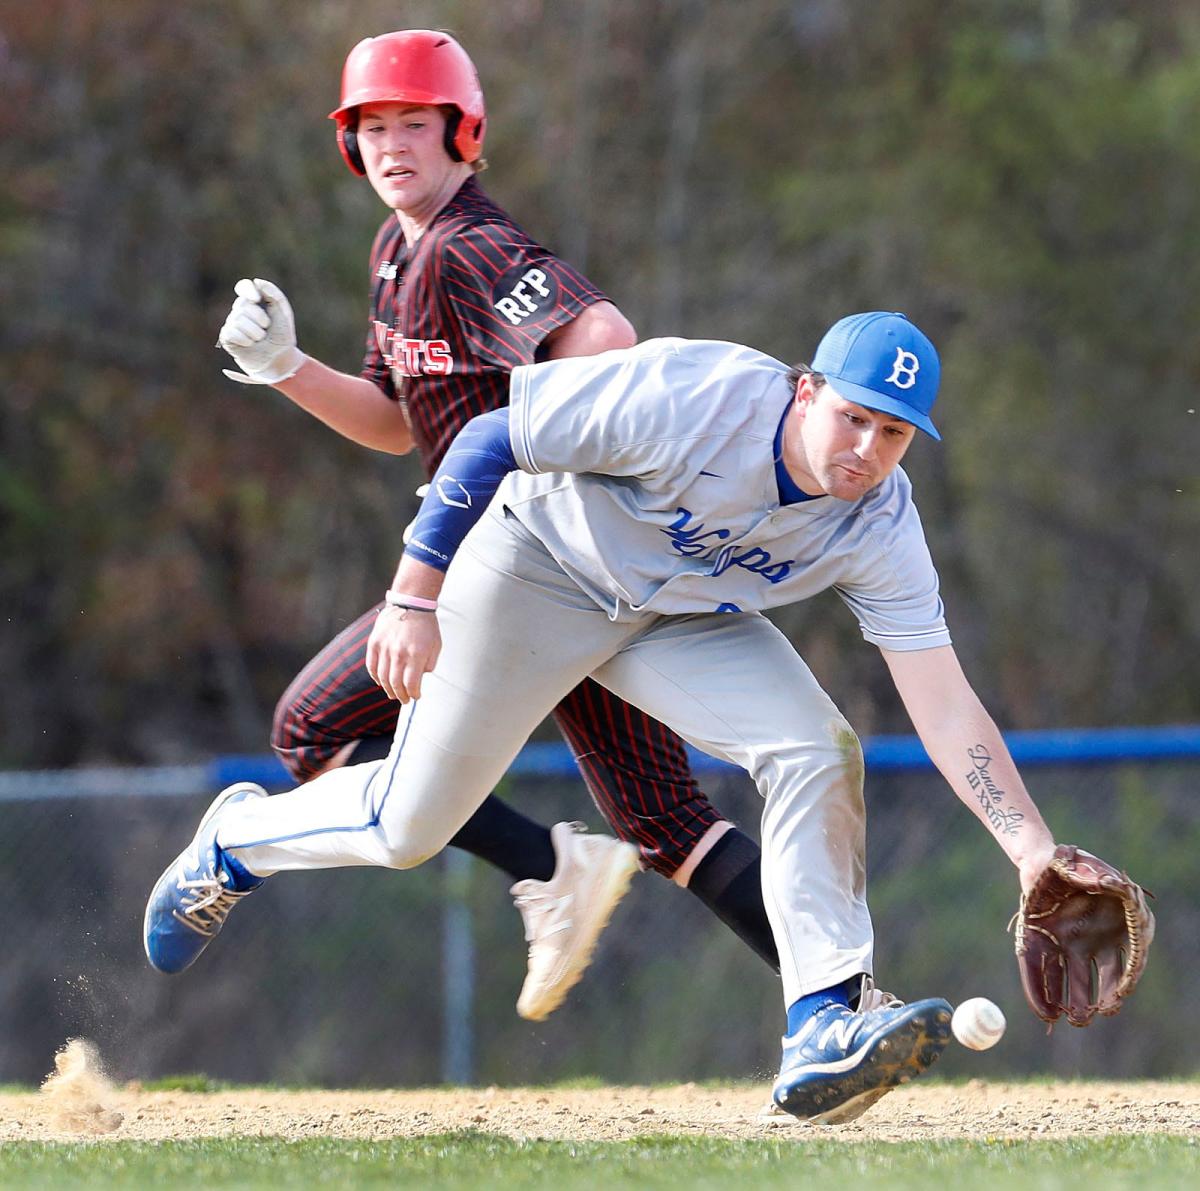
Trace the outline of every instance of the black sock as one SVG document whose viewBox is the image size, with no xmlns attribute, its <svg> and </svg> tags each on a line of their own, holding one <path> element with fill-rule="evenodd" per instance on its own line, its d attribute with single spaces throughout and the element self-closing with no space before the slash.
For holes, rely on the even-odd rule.
<svg viewBox="0 0 1200 1191">
<path fill-rule="evenodd" d="M 532 879 L 544 881 L 552 878 L 556 864 L 556 858 L 548 828 L 526 817 L 491 794 L 449 843 L 500 868 L 515 880 Z M 382 759 L 388 755 L 394 738 L 378 736 L 362 739 L 348 760 L 350 764 Z"/>
<path fill-rule="evenodd" d="M 450 841 L 451 845 L 462 849 L 500 868 L 516 880 L 532 879 L 542 881 L 549 880 L 555 872 L 556 858 L 548 828 L 516 811 L 494 795 L 490 795 Z"/>
<path fill-rule="evenodd" d="M 376 736 L 361 739 L 347 760 L 345 764 L 355 764 L 384 759 L 389 754 L 393 740 L 393 736 Z"/>
<path fill-rule="evenodd" d="M 778 953 L 763 902 L 760 878 L 761 851 L 755 842 L 735 828 L 726 832 L 697 866 L 692 875 L 687 887 L 753 950 L 778 973 L 779 969 Z"/>
</svg>

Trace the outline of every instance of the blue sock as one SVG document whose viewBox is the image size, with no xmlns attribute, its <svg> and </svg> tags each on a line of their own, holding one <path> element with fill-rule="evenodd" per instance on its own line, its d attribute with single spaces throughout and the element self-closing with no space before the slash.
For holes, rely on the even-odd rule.
<svg viewBox="0 0 1200 1191">
<path fill-rule="evenodd" d="M 236 892 L 242 892 L 257 888 L 265 879 L 249 872 L 241 863 L 218 847 L 218 866 L 226 871 L 231 879 L 228 888 Z"/>
<path fill-rule="evenodd" d="M 787 1008 L 787 1034 L 793 1037 L 797 1032 L 817 1011 L 831 1004 L 837 1004 L 849 1007 L 848 984 L 844 982 L 836 986 L 802 996 Z"/>
</svg>

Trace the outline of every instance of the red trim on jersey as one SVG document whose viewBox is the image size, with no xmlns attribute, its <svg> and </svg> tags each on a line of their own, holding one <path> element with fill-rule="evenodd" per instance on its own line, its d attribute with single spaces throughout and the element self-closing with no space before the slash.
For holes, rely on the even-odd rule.
<svg viewBox="0 0 1200 1191">
<path fill-rule="evenodd" d="M 530 363 L 547 335 L 574 320 L 586 307 L 608 299 L 582 276 L 527 235 L 471 178 L 431 223 L 414 252 L 409 254 L 398 221 L 390 215 L 376 236 L 371 255 L 371 319 L 361 374 L 392 397 L 398 397 L 397 380 L 403 380 L 403 396 L 416 444 L 427 471 L 432 474 L 454 435 L 470 417 L 508 404 L 508 375 L 516 365 Z M 394 337 L 424 343 L 444 340 L 450 344 L 455 363 L 448 376 L 425 373 L 401 379 L 389 368 L 376 341 L 375 322 L 388 326 Z M 495 310 L 495 288 L 513 270 L 536 267 L 555 285 L 556 300 L 521 326 L 512 326 Z M 397 270 L 393 279 L 377 277 L 384 261 Z"/>
<path fill-rule="evenodd" d="M 423 464 L 431 476 L 453 437 L 471 417 L 507 405 L 510 369 L 533 361 L 545 337 L 606 296 L 577 272 L 534 241 L 471 178 L 435 219 L 411 254 L 395 215 L 389 215 L 376 234 L 370 257 L 371 310 L 361 375 L 394 400 L 402 397 Z M 553 716 L 573 751 L 589 791 L 618 836 L 638 845 L 647 864 L 670 877 L 711 825 L 722 820 L 691 777 L 683 744 L 671 731 L 588 679 L 561 701 Z M 401 709 L 371 679 L 365 668 L 366 647 L 378 608 L 374 608 L 343 630 L 294 679 L 276 709 L 271 743 L 298 781 L 314 776 L 349 740 L 392 734 Z M 497 312 L 497 287 L 516 271 L 533 268 L 543 272 L 555 300 L 528 312 L 528 320 L 514 325 Z M 449 373 L 404 376 L 388 364 L 383 351 L 397 339 L 449 343 L 454 365 Z M 376 321 L 390 332 L 381 346 Z"/>
</svg>

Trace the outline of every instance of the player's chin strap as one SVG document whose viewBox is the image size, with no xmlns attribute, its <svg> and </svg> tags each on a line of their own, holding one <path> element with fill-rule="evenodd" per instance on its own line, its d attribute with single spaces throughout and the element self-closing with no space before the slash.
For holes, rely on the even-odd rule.
<svg viewBox="0 0 1200 1191">
<path fill-rule="evenodd" d="M 440 570 L 446 570 L 466 535 L 481 517 L 505 476 L 517 468 L 509 434 L 509 409 L 503 408 L 473 418 L 456 436 L 431 481 L 408 538 L 404 553 Z"/>
</svg>

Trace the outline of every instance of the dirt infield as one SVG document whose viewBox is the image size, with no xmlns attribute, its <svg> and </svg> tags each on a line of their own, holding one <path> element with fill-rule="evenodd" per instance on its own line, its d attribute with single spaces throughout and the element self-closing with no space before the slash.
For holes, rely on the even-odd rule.
<svg viewBox="0 0 1200 1191">
<path fill-rule="evenodd" d="M 142 1090 L 133 1085 L 97 1091 L 95 1084 L 79 1090 L 67 1102 L 46 1093 L 0 1095 L 0 1140 L 154 1140 L 228 1136 L 266 1136 L 298 1139 L 322 1136 L 368 1139 L 411 1137 L 467 1129 L 524 1139 L 621 1140 L 650 1134 L 697 1135 L 735 1139 L 776 1137 L 896 1140 L 963 1138 L 1043 1138 L 1120 1133 L 1200 1134 L 1200 1084 L 1189 1082 L 1006 1084 L 973 1080 L 965 1085 L 920 1084 L 893 1092 L 856 1123 L 835 1128 L 758 1119 L 767 1095 L 763 1086 L 607 1087 L 587 1090 L 490 1088 L 470 1090 L 287 1092 L 247 1090 L 204 1094 Z"/>
</svg>

